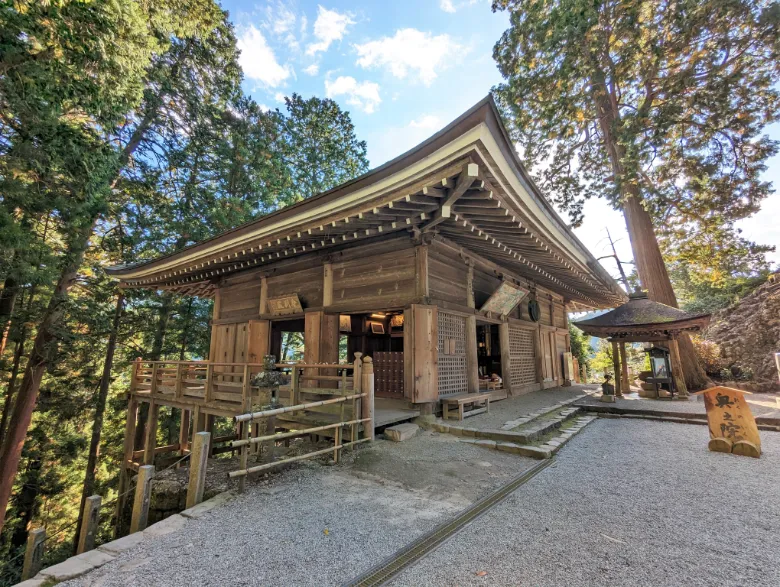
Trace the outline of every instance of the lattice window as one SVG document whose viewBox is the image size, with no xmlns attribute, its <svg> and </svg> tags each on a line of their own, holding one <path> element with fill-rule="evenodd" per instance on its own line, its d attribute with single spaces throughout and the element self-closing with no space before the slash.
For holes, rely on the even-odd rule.
<svg viewBox="0 0 780 587">
<path fill-rule="evenodd" d="M 466 334 L 465 318 L 439 311 L 438 316 L 438 379 L 439 395 L 444 396 L 467 392 L 466 349 L 465 332 Z"/>
<path fill-rule="evenodd" d="M 510 325 L 509 331 L 510 347 L 510 361 L 511 383 L 513 387 L 520 387 L 532 384 L 537 382 L 536 363 L 533 332 L 529 330 Z"/>
</svg>

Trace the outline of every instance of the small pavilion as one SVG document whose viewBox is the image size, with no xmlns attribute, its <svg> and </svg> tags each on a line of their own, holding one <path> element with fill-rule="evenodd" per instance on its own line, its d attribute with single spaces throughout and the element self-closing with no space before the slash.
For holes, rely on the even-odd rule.
<svg viewBox="0 0 780 587">
<path fill-rule="evenodd" d="M 646 292 L 638 290 L 629 295 L 629 301 L 611 311 L 591 319 L 573 323 L 587 335 L 607 339 L 612 345 L 613 362 L 615 373 L 615 391 L 617 396 L 622 396 L 624 387 L 628 390 L 628 372 L 625 343 L 630 342 L 652 342 L 668 348 L 671 365 L 671 376 L 679 398 L 689 398 L 679 353 L 678 338 L 683 333 L 693 333 L 702 331 L 710 321 L 710 314 L 693 314 L 649 299 Z"/>
</svg>

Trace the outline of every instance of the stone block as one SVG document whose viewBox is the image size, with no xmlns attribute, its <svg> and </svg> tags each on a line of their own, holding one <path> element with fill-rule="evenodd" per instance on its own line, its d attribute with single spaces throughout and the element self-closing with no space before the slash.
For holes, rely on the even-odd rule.
<svg viewBox="0 0 780 587">
<path fill-rule="evenodd" d="M 76 557 L 72 557 L 64 561 L 42 570 L 37 576 L 44 577 L 42 578 L 52 580 L 59 582 L 74 578 L 82 575 L 96 567 L 87 562 Z"/>
<path fill-rule="evenodd" d="M 496 441 L 492 440 L 484 439 L 480 439 L 482 440 L 477 440 L 474 444 L 478 446 L 481 446 L 486 448 L 495 449 L 497 444 Z"/>
<path fill-rule="evenodd" d="M 22 582 L 15 585 L 15 587 L 40 587 L 46 583 L 49 579 L 42 576 L 37 576 Z"/>
<path fill-rule="evenodd" d="M 415 436 L 419 430 L 419 426 L 411 423 L 403 423 L 386 428 L 384 433 L 387 438 L 395 442 L 401 442 L 409 439 Z"/>
<path fill-rule="evenodd" d="M 464 436 L 475 437 L 479 436 L 479 430 L 474 428 L 462 428 L 462 433 Z"/>
<path fill-rule="evenodd" d="M 187 519 L 179 514 L 175 514 L 156 523 L 144 530 L 143 534 L 148 537 L 163 536 L 174 532 L 184 527 L 187 522 Z"/>
<path fill-rule="evenodd" d="M 614 395 L 609 395 L 605 394 L 601 396 L 601 401 L 607 403 L 615 403 L 616 401 L 616 396 Z"/>
<path fill-rule="evenodd" d="M 538 459 L 547 459 L 551 457 L 551 452 L 547 449 L 526 445 L 522 445 L 506 442 L 496 442 L 496 448 L 502 451 Z"/>
<path fill-rule="evenodd" d="M 114 559 L 115 557 L 108 553 L 98 550 L 92 550 L 73 557 L 94 567 L 101 566 Z"/>
<path fill-rule="evenodd" d="M 130 549 L 141 543 L 145 538 L 142 532 L 138 532 L 126 536 L 99 546 L 98 550 L 115 555 Z"/>
</svg>

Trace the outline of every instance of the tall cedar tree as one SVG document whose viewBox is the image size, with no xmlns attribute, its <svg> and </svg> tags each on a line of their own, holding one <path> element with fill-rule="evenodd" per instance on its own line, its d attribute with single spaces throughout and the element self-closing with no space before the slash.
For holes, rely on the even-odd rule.
<svg viewBox="0 0 780 587">
<path fill-rule="evenodd" d="M 780 6 L 775 2 L 732 0 L 639 1 L 635 0 L 493 0 L 493 10 L 508 10 L 511 24 L 494 48 L 494 57 L 506 81 L 494 90 L 513 137 L 523 148 L 525 161 L 556 204 L 568 210 L 575 225 L 581 222 L 584 200 L 601 196 L 624 213 L 639 277 L 652 299 L 677 307 L 677 302 L 653 227 L 673 237 L 676 231 L 713 234 L 713 227 L 719 228 L 722 242 L 734 243 L 733 223 L 759 210 L 761 201 L 771 193 L 771 186 L 759 178 L 767 159 L 777 152 L 777 144 L 761 134 L 765 126 L 777 119 L 780 100 L 776 87 L 780 70 Z M 689 387 L 699 387 L 704 380 L 688 337 L 680 343 Z"/>
<path fill-rule="evenodd" d="M 134 2 L 96 4 L 20 2 L 0 8 L 3 50 L 0 62 L 0 97 L 4 103 L 2 122 L 30 151 L 40 147 L 50 160 L 44 167 L 44 181 L 51 179 L 54 185 L 40 184 L 37 193 L 49 193 L 63 224 L 64 251 L 58 262 L 59 276 L 38 327 L 0 454 L 0 512 L 6 511 L 42 378 L 54 356 L 67 300 L 100 215 L 104 212 L 119 174 L 130 159 L 165 98 L 170 68 L 158 67 L 158 93 L 144 96 L 145 81 L 157 55 L 165 55 L 170 47 L 211 31 L 224 15 L 211 0 L 193 2 L 169 1 L 149 4 Z M 102 138 L 107 128 L 113 128 L 140 103 L 148 105 L 132 136 L 119 150 Z M 37 169 L 26 163 L 27 181 L 38 182 Z M 0 519 L 0 531 L 6 519 Z"/>
</svg>

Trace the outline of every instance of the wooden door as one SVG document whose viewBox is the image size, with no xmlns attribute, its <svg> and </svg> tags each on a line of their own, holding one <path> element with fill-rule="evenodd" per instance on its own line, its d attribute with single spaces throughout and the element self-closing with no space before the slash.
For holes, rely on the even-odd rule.
<svg viewBox="0 0 780 587">
<path fill-rule="evenodd" d="M 402 399 L 404 396 L 404 352 L 374 352 L 372 358 L 373 359 L 375 383 L 375 396 Z"/>
</svg>

